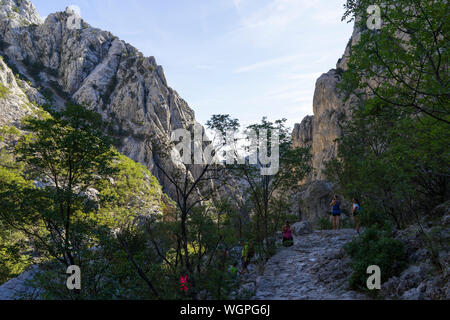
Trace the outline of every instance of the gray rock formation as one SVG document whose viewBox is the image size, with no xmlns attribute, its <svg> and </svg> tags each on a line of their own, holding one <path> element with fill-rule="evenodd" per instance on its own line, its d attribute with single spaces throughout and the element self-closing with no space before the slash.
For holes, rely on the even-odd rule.
<svg viewBox="0 0 450 320">
<path fill-rule="evenodd" d="M 157 176 L 163 186 L 167 187 L 167 183 L 155 168 L 155 155 L 151 152 L 151 139 L 167 140 L 173 130 L 179 128 L 190 128 L 196 123 L 194 112 L 176 92 L 168 86 L 162 67 L 158 65 L 153 57 L 144 57 L 137 49 L 106 31 L 99 30 L 82 21 L 80 29 L 74 29 L 67 26 L 73 14 L 68 10 L 49 15 L 44 23 L 29 0 L 5 0 L 0 3 L 0 55 L 7 57 L 9 64 L 14 66 L 23 76 L 29 79 L 28 86 L 36 88 L 44 88 L 53 95 L 51 103 L 61 108 L 69 100 L 97 111 L 112 124 L 112 128 L 119 141 L 117 147 L 120 152 L 145 165 Z M 34 101 L 39 100 L 34 91 L 29 87 L 25 92 Z M 12 120 L 18 120 L 23 115 L 16 112 Z M 161 165 L 169 167 L 174 164 L 161 161 Z M 12 109 L 7 106 L 0 111 L 7 109 L 6 115 Z M 25 103 L 17 102 L 19 106 Z M 0 118 L 5 118 L 2 112 Z M 9 83 L 14 82 L 11 78 Z"/>
<path fill-rule="evenodd" d="M 357 98 L 353 95 L 346 100 L 338 88 L 341 78 L 342 71 L 348 69 L 348 60 L 351 52 L 351 48 L 360 38 L 360 31 L 355 27 L 352 37 L 348 43 L 342 58 L 338 60 L 336 67 L 323 75 L 317 80 L 314 94 L 313 107 L 314 116 L 306 116 L 300 124 L 296 124 L 292 133 L 293 146 L 310 148 L 312 156 L 311 163 L 312 171 L 309 177 L 299 183 L 303 184 L 300 191 L 293 194 L 292 198 L 294 205 L 292 213 L 297 214 L 300 219 L 305 219 L 315 222 L 329 213 L 329 204 L 334 194 L 333 187 L 326 179 L 324 171 L 327 162 L 337 157 L 338 149 L 338 144 L 336 140 L 342 136 L 342 126 L 344 122 L 351 118 L 352 108 L 356 103 Z"/>
<path fill-rule="evenodd" d="M 12 124 L 18 126 L 20 125 L 18 120 L 25 116 L 33 114 L 36 108 L 29 100 L 23 89 L 19 86 L 23 83 L 16 79 L 13 73 L 0 56 L 0 127 Z"/>
<path fill-rule="evenodd" d="M 404 230 L 400 230 L 396 232 L 395 237 L 404 242 L 408 259 L 408 268 L 403 271 L 399 276 L 391 278 L 383 284 L 380 293 L 387 299 L 424 300 L 450 300 L 450 249 L 448 245 L 450 242 L 450 227 L 444 223 L 440 224 L 428 224 L 425 217 L 422 222 L 423 228 L 427 235 L 424 242 L 424 236 L 420 227 L 413 225 Z M 449 209 L 449 203 L 447 202 L 435 208 L 443 214 Z M 447 216 L 443 216 L 442 223 Z M 440 267 L 436 266 L 438 260 Z M 432 244 L 433 248 L 429 245 Z"/>
<path fill-rule="evenodd" d="M 342 132 L 341 125 L 351 117 L 351 110 L 356 101 L 355 95 L 344 101 L 343 95 L 339 92 L 338 85 L 341 80 L 341 74 L 343 70 L 347 70 L 347 65 L 352 46 L 359 40 L 360 32 L 355 28 L 352 36 L 346 48 L 344 55 L 337 63 L 336 68 L 322 75 L 317 81 L 314 95 L 313 106 L 314 116 L 307 116 L 301 123 L 296 125 L 292 134 L 294 147 L 311 147 L 313 173 L 309 180 L 325 180 L 324 171 L 326 162 L 337 156 L 337 145 L 336 140 L 342 136 Z"/>
<path fill-rule="evenodd" d="M 302 222 L 298 222 L 292 225 L 292 230 L 294 235 L 296 236 L 300 236 L 309 234 L 313 232 L 312 227 L 309 221 L 300 221 Z"/>
<path fill-rule="evenodd" d="M 39 290 L 37 290 L 27 283 L 30 282 L 39 270 L 38 266 L 33 266 L 21 274 L 16 278 L 12 279 L 0 286 L 0 300 L 17 300 L 23 297 L 27 297 L 28 299 L 35 298 L 39 297 Z"/>
<path fill-rule="evenodd" d="M 293 213 L 298 215 L 299 219 L 314 222 L 320 218 L 328 215 L 330 211 L 329 204 L 331 202 L 333 195 L 332 184 L 326 181 L 313 181 L 302 186 L 299 191 L 293 195 L 293 202 L 294 204 Z"/>
<path fill-rule="evenodd" d="M 312 116 L 308 116 L 304 118 L 300 124 L 295 124 L 295 126 L 292 135 L 293 143 L 293 147 L 297 148 L 298 147 L 312 147 L 313 139 L 313 125 L 314 117 Z"/>
</svg>

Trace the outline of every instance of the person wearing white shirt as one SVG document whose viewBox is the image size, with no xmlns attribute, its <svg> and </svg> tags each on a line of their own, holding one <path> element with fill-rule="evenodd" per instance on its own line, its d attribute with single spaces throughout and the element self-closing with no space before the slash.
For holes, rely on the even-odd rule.
<svg viewBox="0 0 450 320">
<path fill-rule="evenodd" d="M 360 210 L 360 205 L 358 199 L 354 198 L 353 201 L 352 211 L 355 223 L 356 230 L 359 235 L 360 226 L 359 225 L 359 218 L 358 218 Z"/>
</svg>

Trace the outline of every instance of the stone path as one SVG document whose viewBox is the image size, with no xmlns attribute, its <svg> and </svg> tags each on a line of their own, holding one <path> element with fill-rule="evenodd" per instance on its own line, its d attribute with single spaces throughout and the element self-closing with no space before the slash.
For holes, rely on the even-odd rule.
<svg viewBox="0 0 450 320">
<path fill-rule="evenodd" d="M 253 299 L 258 300 L 340 300 L 367 299 L 365 295 L 352 291 L 348 287 L 348 280 L 352 271 L 349 258 L 344 255 L 343 246 L 357 236 L 354 230 L 344 229 L 338 233 L 330 230 L 322 231 L 316 231 L 307 235 L 295 237 L 293 247 L 280 249 L 278 253 L 269 260 L 265 267 L 264 274 L 256 279 L 256 292 Z"/>
</svg>

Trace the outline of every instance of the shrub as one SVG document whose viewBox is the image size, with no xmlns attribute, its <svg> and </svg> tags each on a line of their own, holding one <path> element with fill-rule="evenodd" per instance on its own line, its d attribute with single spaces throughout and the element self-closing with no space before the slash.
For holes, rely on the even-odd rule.
<svg viewBox="0 0 450 320">
<path fill-rule="evenodd" d="M 377 225 L 370 227 L 356 239 L 346 245 L 345 249 L 352 259 L 352 263 L 353 273 L 350 279 L 350 285 L 352 289 L 364 291 L 368 291 L 366 283 L 368 277 L 367 270 L 368 266 L 375 265 L 379 266 L 381 270 L 381 281 L 383 282 L 394 276 L 398 275 L 406 266 L 407 258 L 403 242 L 392 238 L 392 226 L 387 224 L 381 229 Z M 370 293 L 374 293 L 372 290 Z"/>
<path fill-rule="evenodd" d="M 329 216 L 325 217 L 323 217 L 318 220 L 317 223 L 317 229 L 322 230 L 328 230 L 332 229 L 332 223 Z"/>
<path fill-rule="evenodd" d="M 362 208 L 363 208 L 360 214 L 359 215 L 359 219 L 361 226 L 365 227 L 369 227 L 375 225 L 383 225 L 384 221 L 388 221 L 389 219 L 386 214 L 370 206 L 365 207 L 363 203 Z"/>
<path fill-rule="evenodd" d="M 9 88 L 0 83 L 0 98 L 6 98 L 8 95 L 10 90 L 9 89 Z"/>
</svg>

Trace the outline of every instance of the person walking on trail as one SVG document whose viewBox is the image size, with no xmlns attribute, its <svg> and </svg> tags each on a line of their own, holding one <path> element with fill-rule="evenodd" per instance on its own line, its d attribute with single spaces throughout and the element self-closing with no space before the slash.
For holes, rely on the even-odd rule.
<svg viewBox="0 0 450 320">
<path fill-rule="evenodd" d="M 360 209 L 360 204 L 358 200 L 359 199 L 354 198 L 352 202 L 353 202 L 352 211 L 355 224 L 355 227 L 358 234 L 360 233 L 359 216 L 361 208 Z"/>
<path fill-rule="evenodd" d="M 247 268 L 254 254 L 254 249 L 253 244 L 254 243 L 250 242 L 246 244 L 245 244 L 243 249 L 242 252 L 242 267 L 241 274 L 243 274 L 246 270 L 247 272 Z"/>
<path fill-rule="evenodd" d="M 330 207 L 332 210 L 332 214 L 333 230 L 341 231 L 340 230 L 340 218 L 341 212 L 340 205 L 341 203 L 337 195 L 335 195 L 331 203 L 330 202 Z"/>
<path fill-rule="evenodd" d="M 293 244 L 292 230 L 290 225 L 289 221 L 286 221 L 286 225 L 282 227 L 283 241 L 283 246 L 288 247 L 292 246 Z"/>
</svg>

